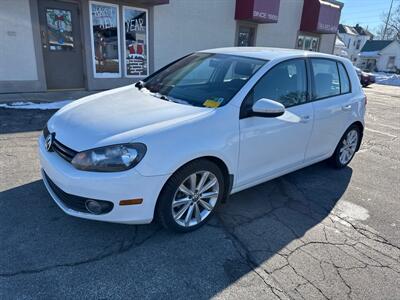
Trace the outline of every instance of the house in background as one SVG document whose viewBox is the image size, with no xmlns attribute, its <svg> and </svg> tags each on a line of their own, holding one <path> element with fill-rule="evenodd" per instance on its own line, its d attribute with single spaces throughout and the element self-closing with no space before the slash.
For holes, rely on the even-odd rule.
<svg viewBox="0 0 400 300">
<path fill-rule="evenodd" d="M 346 46 L 349 59 L 355 64 L 358 58 L 358 55 L 363 47 L 367 41 L 373 39 L 373 34 L 366 29 L 365 29 L 358 24 L 355 27 L 351 26 L 339 24 L 338 35 L 343 42 Z"/>
<path fill-rule="evenodd" d="M 359 54 L 359 58 L 357 62 L 357 66 L 362 69 L 368 71 L 391 72 L 400 72 L 400 42 L 396 40 L 391 41 L 389 40 L 371 40 L 366 42 L 366 43 Z"/>
<path fill-rule="evenodd" d="M 348 54 L 346 45 L 345 44 L 338 35 L 336 37 L 334 49 L 334 53 L 333 54 L 341 57 L 348 58 L 349 58 L 349 54 Z"/>
</svg>

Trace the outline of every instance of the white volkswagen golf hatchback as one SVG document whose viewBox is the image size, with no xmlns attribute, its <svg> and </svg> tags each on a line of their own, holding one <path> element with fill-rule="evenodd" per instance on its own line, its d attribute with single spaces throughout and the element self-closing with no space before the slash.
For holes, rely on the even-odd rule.
<svg viewBox="0 0 400 300">
<path fill-rule="evenodd" d="M 202 225 L 212 216 L 219 204 L 231 194 L 326 159 L 338 168 L 346 167 L 360 146 L 363 133 L 366 99 L 351 61 L 334 56 L 295 50 L 264 48 L 223 48 L 193 53 L 170 64 L 138 83 L 85 97 L 62 108 L 49 121 L 39 141 L 43 181 L 51 196 L 63 211 L 72 216 L 95 220 L 133 224 L 150 223 L 156 216 L 166 228 L 178 231 L 191 231 Z"/>
</svg>

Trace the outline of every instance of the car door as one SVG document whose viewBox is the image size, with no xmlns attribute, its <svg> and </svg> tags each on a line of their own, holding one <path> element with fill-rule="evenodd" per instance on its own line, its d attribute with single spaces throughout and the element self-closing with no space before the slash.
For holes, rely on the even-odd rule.
<svg viewBox="0 0 400 300">
<path fill-rule="evenodd" d="M 264 75 L 254 86 L 242 103 L 240 123 L 240 148 L 236 186 L 250 185 L 258 180 L 278 174 L 302 164 L 304 160 L 306 148 L 311 134 L 313 121 L 313 112 L 312 105 L 309 101 L 306 63 L 305 59 L 292 59 L 277 64 Z M 266 98 L 282 103 L 286 109 L 284 114 L 278 117 L 268 117 L 250 116 L 248 112 L 254 103 L 261 98 Z"/>
<path fill-rule="evenodd" d="M 310 62 L 313 85 L 314 127 L 306 154 L 306 160 L 311 161 L 331 155 L 336 147 L 337 144 L 349 123 L 353 107 L 351 89 L 349 78 L 346 70 L 343 64 L 332 59 L 316 58 L 311 58 Z"/>
</svg>

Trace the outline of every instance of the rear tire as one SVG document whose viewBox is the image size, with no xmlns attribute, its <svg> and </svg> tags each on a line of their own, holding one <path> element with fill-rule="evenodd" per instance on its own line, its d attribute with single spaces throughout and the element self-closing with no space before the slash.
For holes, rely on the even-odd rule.
<svg viewBox="0 0 400 300">
<path fill-rule="evenodd" d="M 213 215 L 221 200 L 224 196 L 225 186 L 224 177 L 222 172 L 217 165 L 212 162 L 205 159 L 200 159 L 192 162 L 184 166 L 175 172 L 167 181 L 161 192 L 157 203 L 156 212 L 159 220 L 166 229 L 178 232 L 190 232 L 204 225 Z"/>
<path fill-rule="evenodd" d="M 346 131 L 340 140 L 336 148 L 334 153 L 329 160 L 330 164 L 334 167 L 338 169 L 346 167 L 350 163 L 359 147 L 361 140 L 361 132 L 360 128 L 356 125 L 351 125 Z"/>
</svg>

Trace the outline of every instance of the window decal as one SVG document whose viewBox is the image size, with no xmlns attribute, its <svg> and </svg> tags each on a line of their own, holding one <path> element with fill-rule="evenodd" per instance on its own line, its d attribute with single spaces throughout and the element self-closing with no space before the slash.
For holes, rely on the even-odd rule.
<svg viewBox="0 0 400 300">
<path fill-rule="evenodd" d="M 311 36 L 299 35 L 297 41 L 297 43 L 296 48 L 299 49 L 317 52 L 319 49 L 319 44 L 320 38 L 318 37 Z"/>
<path fill-rule="evenodd" d="M 71 50 L 74 48 L 74 43 L 72 29 L 72 18 L 71 11 L 67 10 L 57 9 L 51 9 L 47 8 L 46 11 L 47 31 L 47 35 L 49 47 L 50 51 Z"/>
<path fill-rule="evenodd" d="M 94 74 L 94 78 L 105 78 L 120 77 L 121 73 L 120 71 L 119 36 L 119 27 L 118 6 L 113 4 L 90 1 L 90 19 L 91 27 L 92 51 Z"/>
<path fill-rule="evenodd" d="M 125 75 L 128 77 L 148 76 L 148 14 L 147 10 L 138 8 L 123 6 L 124 33 Z"/>
</svg>

